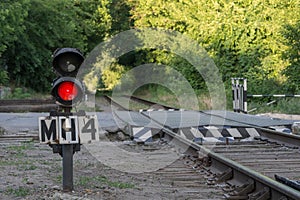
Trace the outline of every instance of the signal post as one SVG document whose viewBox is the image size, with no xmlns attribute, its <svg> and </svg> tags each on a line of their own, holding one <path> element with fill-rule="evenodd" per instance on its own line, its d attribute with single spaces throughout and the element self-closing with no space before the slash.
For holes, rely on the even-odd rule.
<svg viewBox="0 0 300 200">
<path fill-rule="evenodd" d="M 83 98 L 84 94 L 84 88 L 81 82 L 75 78 L 80 67 L 84 60 L 82 53 L 78 49 L 72 48 L 62 48 L 56 50 L 53 54 L 53 67 L 58 77 L 53 81 L 51 93 L 57 104 L 59 105 L 59 109 L 55 111 L 51 111 L 49 116 L 39 118 L 39 133 L 40 143 L 48 144 L 53 149 L 53 153 L 58 153 L 62 156 L 63 176 L 63 191 L 68 192 L 74 190 L 73 181 L 73 155 L 76 151 L 80 151 L 80 145 L 83 143 L 88 143 L 99 140 L 98 129 L 98 121 L 96 115 L 87 115 L 83 110 L 76 113 L 72 113 L 72 108 L 76 106 Z"/>
</svg>

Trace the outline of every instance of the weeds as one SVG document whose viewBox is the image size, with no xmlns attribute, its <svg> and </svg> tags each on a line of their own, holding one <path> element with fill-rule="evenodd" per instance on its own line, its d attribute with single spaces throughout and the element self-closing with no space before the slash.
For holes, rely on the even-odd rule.
<svg viewBox="0 0 300 200">
<path fill-rule="evenodd" d="M 29 171 L 29 170 L 33 170 L 37 169 L 37 166 L 36 166 L 32 164 L 27 166 L 24 168 L 24 170 Z"/>
<path fill-rule="evenodd" d="M 29 141 L 31 142 L 24 142 L 20 145 L 15 145 L 7 147 L 7 150 L 17 158 L 24 158 L 22 157 L 26 156 L 26 152 L 24 152 L 28 150 L 32 150 L 34 149 L 33 142 L 34 141 Z"/>
<path fill-rule="evenodd" d="M 9 188 L 4 192 L 8 195 L 13 195 L 17 197 L 23 197 L 27 196 L 31 194 L 31 192 L 29 188 L 21 187 L 20 187 L 16 189 L 12 188 Z"/>
<path fill-rule="evenodd" d="M 16 145 L 10 146 L 6 148 L 8 152 L 12 155 L 12 158 L 8 158 L 7 160 L 3 160 L 0 162 L 0 166 L 17 166 L 18 170 L 25 170 L 25 171 L 29 170 L 33 170 L 37 169 L 37 166 L 33 164 L 31 160 L 25 159 L 26 160 L 22 159 L 26 156 L 26 152 L 25 151 L 34 149 L 33 142 L 31 141 L 29 142 L 24 142 L 20 144 L 22 145 Z"/>
<path fill-rule="evenodd" d="M 298 98 L 277 98 L 275 99 L 262 99 L 261 101 L 255 100 L 257 101 L 249 101 L 249 109 L 247 110 L 250 110 L 254 108 L 258 108 L 255 111 L 251 112 L 251 114 L 262 113 L 270 112 L 275 113 L 294 114 L 300 114 L 300 99 Z M 270 105 L 267 105 L 267 103 L 272 101 L 275 100 L 276 100 L 276 102 Z"/>
<path fill-rule="evenodd" d="M 15 145 L 7 147 L 8 150 L 13 150 L 18 152 L 22 152 L 26 150 L 33 150 L 34 148 L 34 144 L 33 146 L 34 142 L 32 141 L 28 142 L 22 142 L 21 145 Z"/>
<path fill-rule="evenodd" d="M 89 186 L 94 185 L 94 187 L 98 187 L 102 185 L 106 185 L 112 187 L 121 189 L 134 188 L 135 186 L 134 184 L 123 182 L 115 181 L 117 182 L 108 180 L 105 176 L 101 176 L 91 177 L 83 176 L 79 178 L 79 180 L 75 183 L 78 185 L 85 187 Z"/>
<path fill-rule="evenodd" d="M 59 176 L 55 177 L 55 181 L 58 183 L 61 183 L 63 178 L 62 175 L 57 175 Z"/>
</svg>

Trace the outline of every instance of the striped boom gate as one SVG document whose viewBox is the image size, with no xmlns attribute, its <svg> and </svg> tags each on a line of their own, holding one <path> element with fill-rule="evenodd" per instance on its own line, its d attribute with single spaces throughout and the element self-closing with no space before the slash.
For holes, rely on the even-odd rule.
<svg viewBox="0 0 300 200">
<path fill-rule="evenodd" d="M 251 94 L 247 94 L 247 79 L 243 78 L 231 78 L 232 90 L 233 107 L 233 111 L 236 112 L 247 113 L 256 110 L 257 108 L 251 109 L 253 110 L 248 111 L 248 106 L 247 99 L 250 98 L 269 97 L 285 98 L 286 97 L 300 97 L 300 95 L 286 94 L 257 94 L 259 95 Z M 272 101 L 266 104 L 267 106 L 276 102 L 275 100 Z"/>
</svg>

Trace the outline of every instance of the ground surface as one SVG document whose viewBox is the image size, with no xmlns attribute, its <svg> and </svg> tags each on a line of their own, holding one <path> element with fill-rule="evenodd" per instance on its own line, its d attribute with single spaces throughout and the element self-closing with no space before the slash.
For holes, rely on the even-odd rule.
<svg viewBox="0 0 300 200">
<path fill-rule="evenodd" d="M 151 173 L 162 167 L 173 162 L 178 156 L 171 146 L 157 142 L 144 146 L 131 143 L 120 131 L 111 113 L 107 112 L 101 112 L 98 116 L 103 140 L 98 145 L 102 147 L 88 146 L 82 146 L 81 151 L 74 154 L 74 191 L 70 193 L 64 193 L 62 190 L 62 158 L 57 154 L 53 154 L 51 148 L 47 145 L 41 144 L 37 141 L 25 140 L 0 140 L 0 199 L 188 199 L 186 192 L 199 192 L 199 199 L 222 199 L 217 189 L 205 186 L 204 178 L 199 175 L 196 179 L 200 189 L 189 191 L 180 191 L 175 187 L 178 182 L 174 181 L 174 177 L 162 178 L 161 173 Z M 48 115 L 45 113 L 0 113 L 0 135 L 20 135 L 37 134 L 37 117 Z M 117 151 L 124 149 L 128 152 L 143 152 L 143 154 L 136 154 L 126 157 Z M 268 114 L 268 116 L 298 120 L 300 116 L 273 115 Z M 122 142 L 108 142 L 104 136 L 110 132 L 111 139 L 115 139 L 126 140 Z M 164 154 L 165 158 L 154 156 Z M 205 193 L 205 197 L 201 195 Z"/>
<path fill-rule="evenodd" d="M 0 143 L 1 152 L 0 156 L 1 160 L 0 167 L 0 195 L 1 199 L 38 199 L 55 200 L 60 199 L 64 200 L 85 199 L 149 199 L 222 199 L 222 190 L 214 186 L 207 185 L 203 174 L 197 173 L 190 166 L 186 166 L 181 158 L 168 161 L 169 153 L 174 153 L 172 146 L 167 144 L 153 143 L 146 146 L 134 144 L 128 141 L 111 143 L 107 142 L 99 143 L 103 148 L 114 149 L 116 146 L 130 152 L 149 152 L 143 154 L 146 158 L 160 154 L 160 159 L 155 159 L 151 159 L 151 164 L 136 157 L 121 159 L 112 152 L 107 151 L 99 152 L 98 155 L 110 157 L 109 161 L 114 164 L 113 168 L 98 161 L 84 145 L 80 151 L 74 155 L 74 191 L 70 193 L 66 193 L 62 191 L 62 162 L 61 157 L 57 154 L 53 154 L 48 146 L 31 141 L 23 142 L 10 141 Z M 151 168 L 151 166 L 157 167 L 162 162 L 173 167 L 162 170 L 155 168 Z M 176 177 L 170 172 L 180 166 L 176 173 Z M 167 159 L 161 159 L 162 154 Z M 146 173 L 140 170 L 146 168 Z M 161 168 L 166 167 L 163 164 Z"/>
<path fill-rule="evenodd" d="M 0 193 L 1 199 L 141 199 L 140 192 L 147 197 L 147 193 L 142 192 L 144 185 L 151 185 L 153 178 L 149 179 L 149 175 L 143 174 L 142 175 L 130 174 L 118 171 L 106 166 L 97 160 L 89 153 L 85 147 L 82 147 L 81 151 L 74 155 L 74 192 L 70 193 L 62 193 L 62 162 L 61 157 L 57 154 L 53 154 L 48 146 L 33 142 L 12 142 L 6 143 L 2 142 L 1 145 L 0 182 Z"/>
<path fill-rule="evenodd" d="M 198 175 L 197 182 L 187 183 L 189 185 L 194 183 L 196 188 L 182 191 L 181 186 L 176 186 L 182 182 L 183 177 L 174 177 L 167 174 L 165 178 L 161 177 L 163 172 L 151 173 L 170 164 L 180 157 L 174 150 L 173 147 L 164 143 L 154 142 L 145 146 L 133 143 L 121 132 L 117 124 L 123 125 L 116 121 L 110 112 L 102 112 L 98 114 L 101 136 L 101 142 L 96 145 L 81 145 L 81 151 L 74 154 L 74 191 L 70 193 L 64 193 L 62 190 L 62 159 L 59 154 L 53 154 L 51 148 L 45 144 L 40 144 L 37 140 L 25 139 L 5 139 L 4 136 L 11 136 L 37 135 L 38 130 L 37 123 L 38 116 L 47 116 L 47 113 L 0 113 L 0 124 L 1 130 L 0 149 L 0 199 L 65 199 L 159 199 L 185 199 L 190 194 L 199 196 L 199 199 L 220 199 L 220 193 L 214 194 L 214 188 L 206 187 L 203 175 Z M 200 197 L 202 193 L 198 195 L 199 185 L 203 185 L 206 197 Z M 127 152 L 126 154 L 121 154 L 119 150 Z M 183 165 L 181 160 L 179 164 Z"/>
</svg>

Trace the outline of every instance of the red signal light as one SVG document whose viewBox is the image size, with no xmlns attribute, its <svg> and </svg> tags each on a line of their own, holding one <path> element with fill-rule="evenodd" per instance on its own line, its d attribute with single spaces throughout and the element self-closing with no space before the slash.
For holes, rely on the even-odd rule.
<svg viewBox="0 0 300 200">
<path fill-rule="evenodd" d="M 77 97 L 78 93 L 78 89 L 76 85 L 72 82 L 66 81 L 68 82 L 62 82 L 58 87 L 58 94 L 62 100 L 67 101 L 71 101 L 75 98 Z"/>
<path fill-rule="evenodd" d="M 51 93 L 54 98 L 55 98 L 57 103 L 62 106 L 67 107 L 71 107 L 76 104 L 82 100 L 84 94 L 84 90 L 82 84 L 76 79 L 72 77 L 60 77 L 53 82 L 53 85 Z"/>
</svg>

